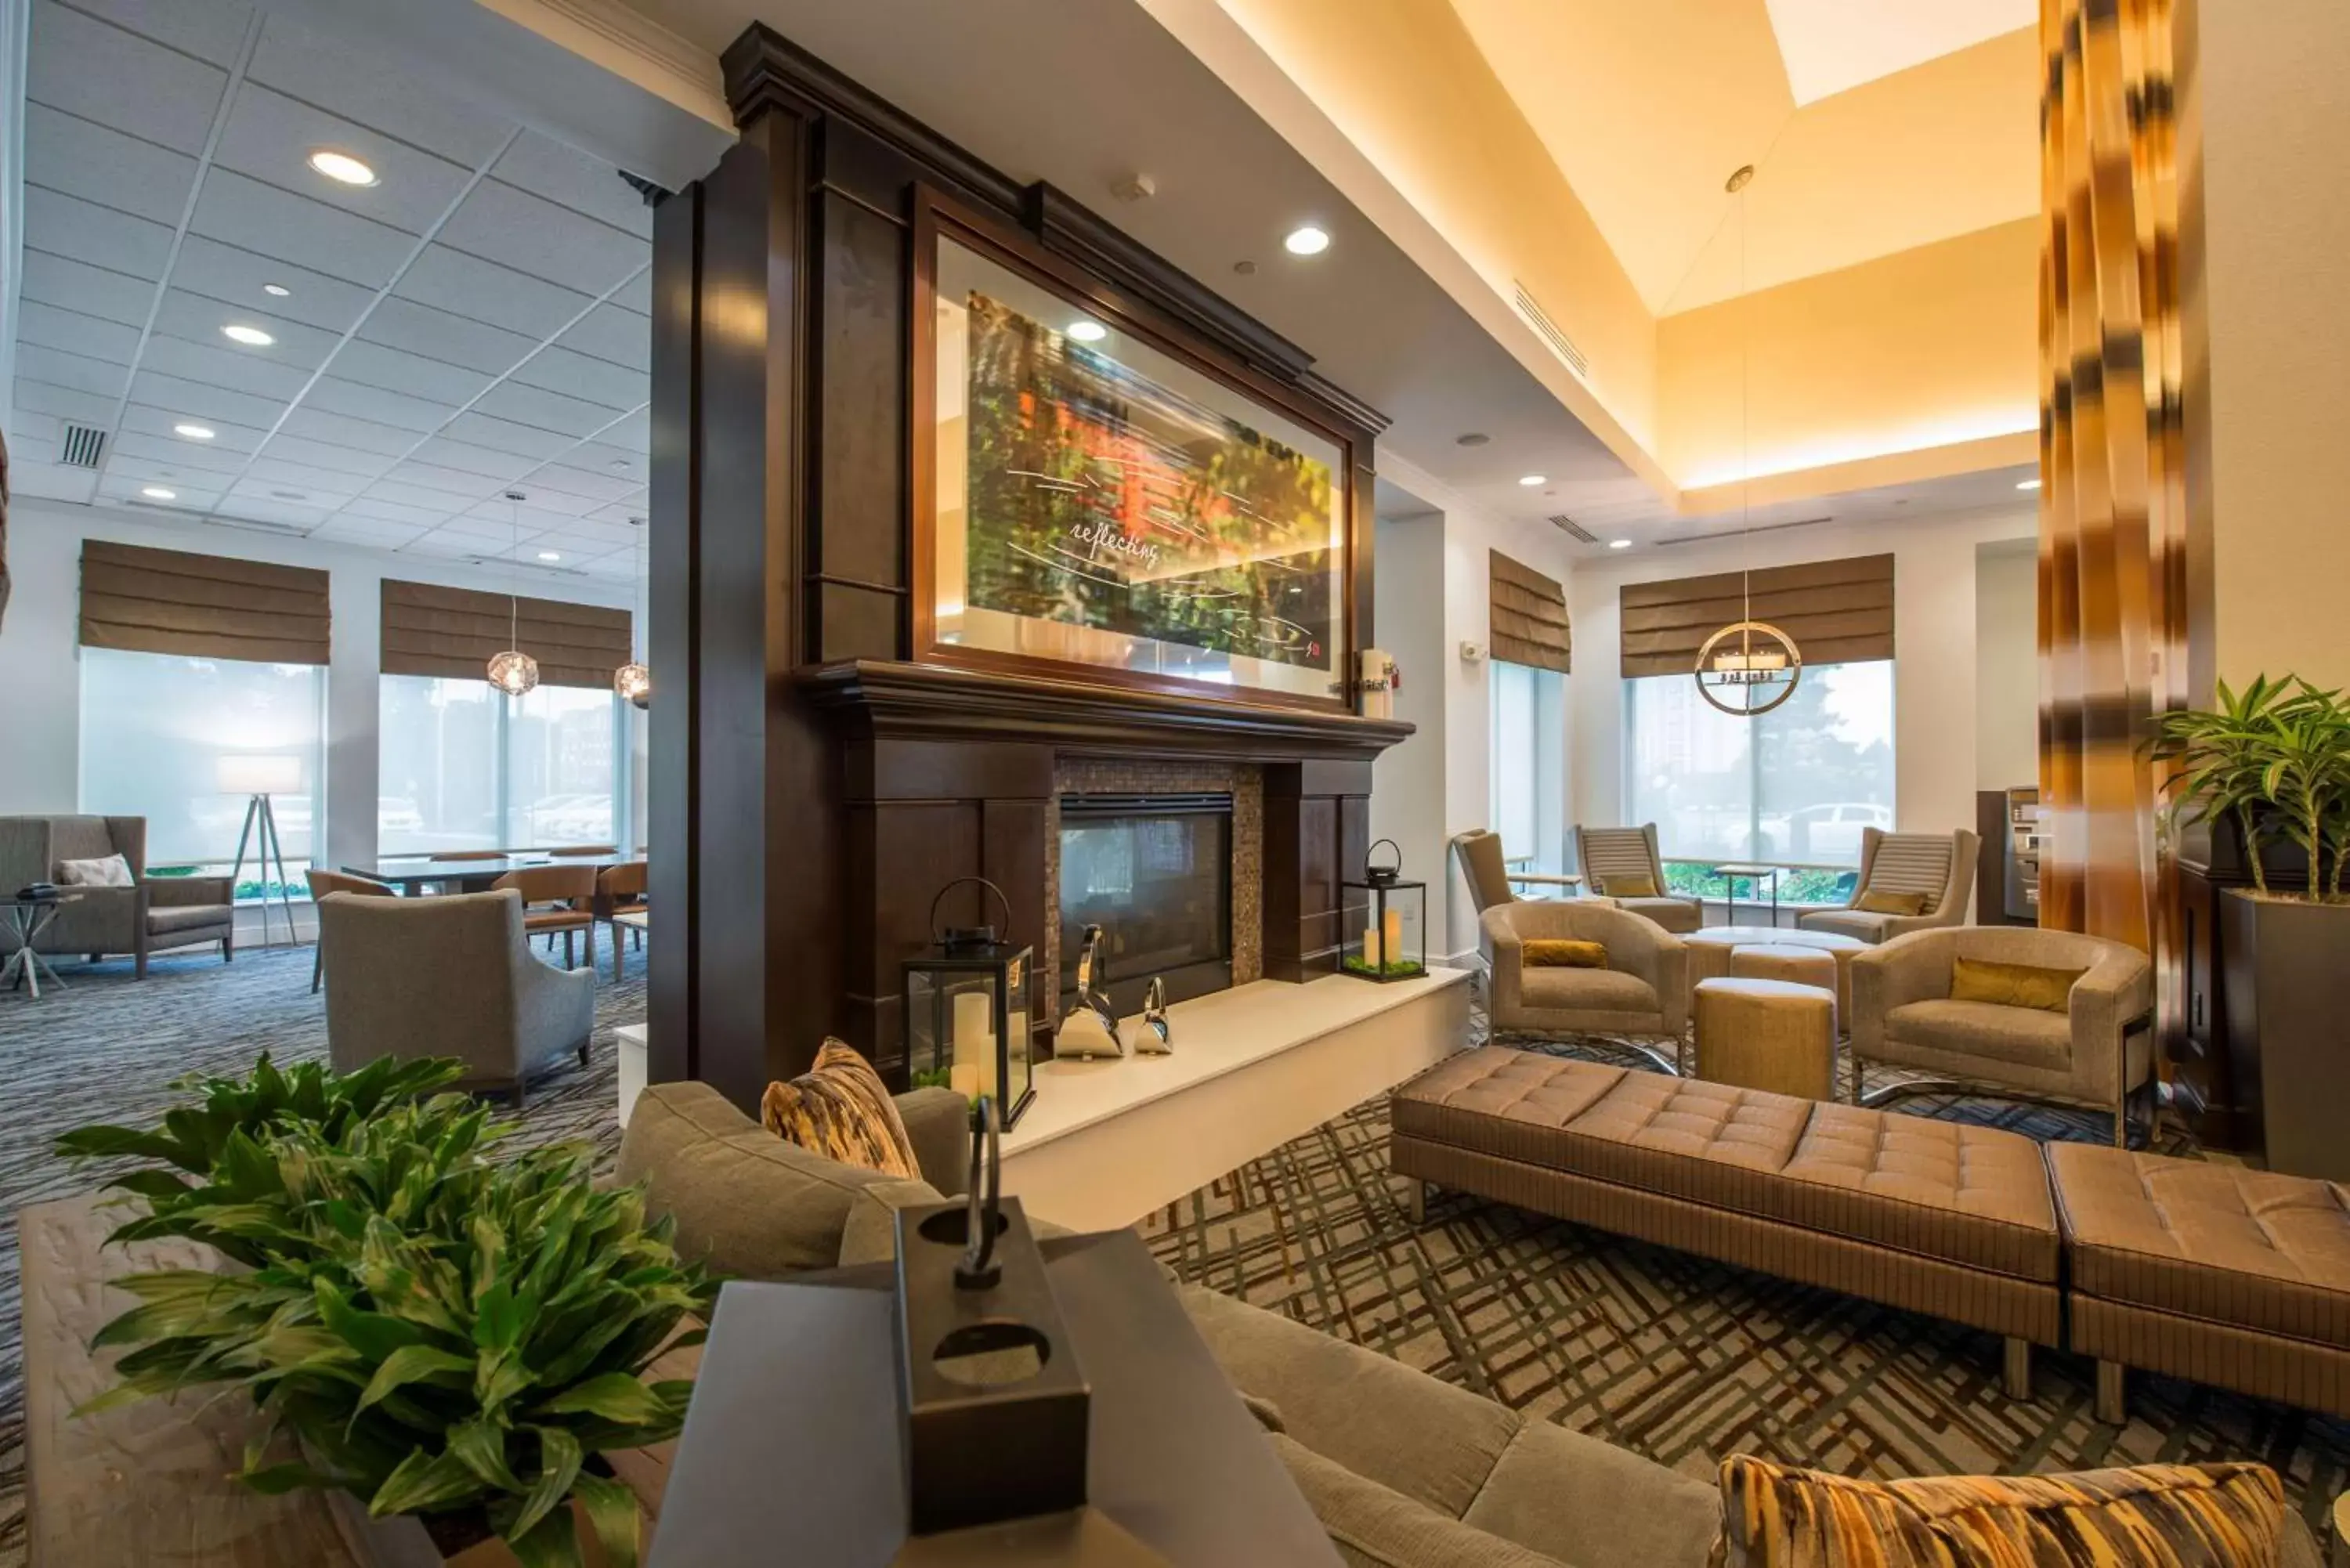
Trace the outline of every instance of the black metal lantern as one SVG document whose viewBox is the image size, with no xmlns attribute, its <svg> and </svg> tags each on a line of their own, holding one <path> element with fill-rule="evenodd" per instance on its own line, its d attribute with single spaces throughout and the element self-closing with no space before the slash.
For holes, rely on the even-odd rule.
<svg viewBox="0 0 2350 1568">
<path fill-rule="evenodd" d="M 1392 840 L 1382 839 L 1370 846 L 1362 879 L 1344 881 L 1344 889 L 1365 891 L 1368 923 L 1357 944 L 1341 958 L 1342 971 L 1385 982 L 1426 975 L 1426 883 L 1401 877 L 1400 849 Z M 1376 853 L 1382 845 L 1394 852 L 1392 864 L 1376 864 Z"/>
<path fill-rule="evenodd" d="M 905 1043 L 910 1081 L 914 1086 L 948 1086 L 975 1101 L 983 1094 L 1002 1107 L 1002 1127 L 1011 1128 L 1034 1096 L 1030 1033 L 1034 969 L 1032 950 L 1000 940 L 995 925 L 940 928 L 939 906 L 956 887 L 975 883 L 994 896 L 1007 929 L 1013 915 L 1003 891 L 983 877 L 965 877 L 948 883 L 934 898 L 931 915 L 933 946 L 902 965 Z"/>
</svg>

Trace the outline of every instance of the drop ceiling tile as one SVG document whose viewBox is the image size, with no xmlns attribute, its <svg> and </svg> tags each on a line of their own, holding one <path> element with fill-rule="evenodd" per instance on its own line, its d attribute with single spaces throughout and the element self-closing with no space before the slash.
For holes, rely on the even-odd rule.
<svg viewBox="0 0 2350 1568">
<path fill-rule="evenodd" d="M 641 482 L 608 472 L 597 472 L 559 464 L 546 467 L 533 476 L 532 483 L 542 491 L 588 498 L 596 503 L 611 503 L 634 493 Z"/>
<path fill-rule="evenodd" d="M 611 554 L 583 563 L 580 570 L 592 576 L 633 581 L 642 576 L 641 566 L 624 552 Z"/>
<path fill-rule="evenodd" d="M 336 358 L 332 368 L 338 378 L 450 405 L 447 416 L 490 387 L 492 376 L 369 342 L 351 341 Z"/>
<path fill-rule="evenodd" d="M 263 87 L 250 83 L 237 96 L 215 153 L 217 164 L 283 190 L 417 235 L 428 232 L 456 202 L 471 176 L 471 170 Z M 312 170 L 306 160 L 317 149 L 352 155 L 371 167 L 380 178 L 373 186 L 353 186 L 331 180 Z"/>
<path fill-rule="evenodd" d="M 444 225 L 438 238 L 453 248 L 589 295 L 600 295 L 617 286 L 650 261 L 650 243 L 494 180 L 488 180 L 476 186 Z"/>
<path fill-rule="evenodd" d="M 331 375 L 322 378 L 303 399 L 304 406 L 356 420 L 416 431 L 420 436 L 437 429 L 447 419 L 449 410 L 445 405 L 368 385 L 344 380 Z"/>
<path fill-rule="evenodd" d="M 445 437 L 476 446 L 544 461 L 567 452 L 577 438 L 470 411 L 452 420 L 442 433 Z"/>
<path fill-rule="evenodd" d="M 279 428 L 281 435 L 330 444 L 382 458 L 388 462 L 405 454 L 420 438 L 419 431 L 384 425 L 371 420 L 348 417 L 308 406 L 315 397 L 287 414 Z"/>
<path fill-rule="evenodd" d="M 26 107 L 24 137 L 26 178 L 31 182 L 176 228 L 195 181 L 197 160 L 35 101 Z"/>
<path fill-rule="evenodd" d="M 648 503 L 640 492 L 635 496 L 610 504 L 587 514 L 587 521 L 629 526 L 632 532 L 641 532 L 639 525 L 630 524 L 630 518 L 645 518 L 648 514 Z"/>
<path fill-rule="evenodd" d="M 16 351 L 16 367 L 18 377 L 109 398 L 120 398 L 129 379 L 128 367 L 21 341 Z"/>
<path fill-rule="evenodd" d="M 263 358 L 273 363 L 308 371 L 324 364 L 340 342 L 339 334 L 289 319 L 270 311 L 220 301 L 175 287 L 167 288 L 155 317 L 154 332 L 247 358 Z M 270 333 L 276 341 L 264 348 L 236 344 L 224 335 L 223 328 L 230 325 L 251 326 Z"/>
<path fill-rule="evenodd" d="M 579 438 L 596 434 L 616 419 L 614 410 L 509 380 L 492 389 L 475 403 L 475 411 Z"/>
<path fill-rule="evenodd" d="M 279 462 L 265 457 L 255 461 L 248 474 L 231 488 L 231 493 L 244 494 L 300 506 L 337 507 L 355 496 L 363 486 L 351 477 L 310 469 L 304 465 Z"/>
<path fill-rule="evenodd" d="M 95 495 L 99 476 L 90 471 L 29 460 L 11 462 L 11 487 L 17 498 L 34 497 L 87 505 Z"/>
<path fill-rule="evenodd" d="M 583 443 L 563 459 L 567 466 L 624 478 L 632 489 L 642 487 L 648 481 L 648 464 L 644 453 L 598 441 Z"/>
<path fill-rule="evenodd" d="M 209 382 L 161 373 L 152 368 L 151 360 L 142 362 L 131 383 L 131 401 L 211 423 L 220 421 L 265 431 L 272 427 L 285 411 L 286 400 L 239 391 Z"/>
<path fill-rule="evenodd" d="M 273 495 L 269 485 L 248 481 L 232 488 L 219 502 L 219 510 L 252 520 L 288 524 L 308 530 L 321 524 L 335 509 L 330 505 L 291 501 Z"/>
<path fill-rule="evenodd" d="M 26 378 L 20 370 L 14 386 L 13 405 L 16 410 L 32 411 L 103 429 L 111 419 L 115 403 L 112 398 L 78 389 L 41 382 Z"/>
<path fill-rule="evenodd" d="M 246 426 L 214 418 L 203 418 L 187 410 L 144 404 L 134 400 L 124 408 L 120 429 L 125 439 L 134 433 L 169 440 L 182 445 L 197 445 L 231 454 L 251 454 L 268 435 L 267 429 Z M 192 443 L 173 431 L 176 425 L 190 422 L 202 424 L 214 432 L 209 442 Z M 134 394 L 144 379 L 134 377 Z"/>
<path fill-rule="evenodd" d="M 364 340 L 494 376 L 504 375 L 538 345 L 537 340 L 400 297 L 384 297 L 361 327 L 358 335 Z"/>
<path fill-rule="evenodd" d="M 557 339 L 559 346 L 628 368 L 644 376 L 650 372 L 650 329 L 649 317 L 610 303 L 601 304 Z"/>
<path fill-rule="evenodd" d="M 650 375 L 551 345 L 513 370 L 511 380 L 605 405 L 615 414 L 642 405 L 650 396 Z"/>
<path fill-rule="evenodd" d="M 234 476 L 242 472 L 249 461 L 249 453 L 233 449 L 224 450 L 171 436 L 125 432 L 117 438 L 111 449 L 115 459 L 135 458 L 200 473 Z M 227 476 L 214 482 L 217 486 L 226 484 Z"/>
<path fill-rule="evenodd" d="M 234 306 L 264 311 L 281 320 L 292 320 L 338 335 L 347 331 L 375 297 L 375 291 L 192 234 L 184 239 L 171 281 L 173 287 Z M 291 291 L 284 297 L 269 296 L 263 286 L 274 283 Z"/>
<path fill-rule="evenodd" d="M 150 338 L 140 367 L 189 381 L 217 386 L 255 396 L 289 401 L 300 394 L 310 378 L 311 370 L 270 358 L 270 350 L 230 347 L 224 338 L 219 348 L 161 333 Z"/>
<path fill-rule="evenodd" d="M 217 487 L 203 490 L 184 483 L 166 483 L 162 486 L 175 491 L 175 499 L 164 503 L 140 495 L 141 489 L 157 481 L 109 472 L 99 483 L 98 493 L 100 497 L 146 510 L 178 514 L 193 522 L 197 514 L 215 504 L 221 493 Z"/>
<path fill-rule="evenodd" d="M 436 510 L 447 514 L 452 506 L 465 504 L 465 498 L 448 491 L 413 484 L 389 478 L 371 483 L 363 493 L 365 497 L 424 510 Z"/>
<path fill-rule="evenodd" d="M 536 467 L 540 460 L 530 456 L 494 450 L 436 437 L 420 445 L 412 455 L 417 462 L 446 469 L 481 475 L 493 482 L 511 483 Z"/>
<path fill-rule="evenodd" d="M 598 434 L 597 439 L 601 443 L 641 454 L 649 452 L 650 437 L 650 410 L 639 410 Z"/>
<path fill-rule="evenodd" d="M 376 49 L 353 47 L 348 36 L 305 26 L 282 10 L 271 13 L 248 72 L 250 79 L 332 110 L 343 118 L 408 142 L 469 168 L 479 168 L 495 156 L 512 132 L 509 124 L 452 93 L 444 93 L 416 73 L 387 68 L 384 57 Z"/>
<path fill-rule="evenodd" d="M 650 243 L 652 231 L 652 211 L 637 190 L 626 182 L 615 167 L 526 129 L 491 171 L 502 181 L 619 228 Z"/>
<path fill-rule="evenodd" d="M 154 284 L 47 253 L 29 250 L 23 254 L 22 298 L 56 306 L 136 327 L 143 327 L 154 301 Z"/>
<path fill-rule="evenodd" d="M 347 508 L 335 513 L 313 536 L 328 540 L 395 547 L 409 542 L 427 530 L 421 525 L 396 524 L 379 519 L 352 514 Z"/>
<path fill-rule="evenodd" d="M 519 507 L 520 524 L 525 533 L 562 526 L 596 507 L 594 500 L 535 486 L 527 480 L 515 487 L 523 491 L 527 500 Z M 510 504 L 502 499 L 493 499 L 475 505 L 466 515 L 504 523 L 508 515 Z"/>
<path fill-rule="evenodd" d="M 387 472 L 385 479 L 464 498 L 471 504 L 495 493 L 501 484 L 510 483 L 493 476 L 416 461 L 403 462 Z"/>
<path fill-rule="evenodd" d="M 592 297 L 436 244 L 429 245 L 400 280 L 395 295 L 542 340 L 557 333 L 593 305 Z"/>
<path fill-rule="evenodd" d="M 140 334 L 136 327 L 27 299 L 19 303 L 18 342 L 36 345 L 128 367 L 135 358 Z"/>
<path fill-rule="evenodd" d="M 414 237 L 391 227 L 273 187 L 228 170 L 214 168 L 205 177 L 190 231 L 226 244 L 249 244 L 258 235 L 269 236 L 269 249 L 282 258 L 348 282 L 380 289 L 390 282 L 415 246 Z"/>
<path fill-rule="evenodd" d="M 11 462 L 28 461 L 53 462 L 62 440 L 65 421 L 54 416 L 11 406 L 7 431 Z"/>
<path fill-rule="evenodd" d="M 357 480 L 370 481 L 380 476 L 391 467 L 395 459 L 389 455 L 286 434 L 282 431 L 266 444 L 265 456 L 272 460 L 306 465 Z"/>
<path fill-rule="evenodd" d="M 36 0 L 32 10 L 26 78 L 27 98 L 171 148 L 194 152 L 203 142 L 229 78 L 224 70 L 48 0 Z"/>
<path fill-rule="evenodd" d="M 172 228 L 29 184 L 24 189 L 25 244 L 27 247 L 106 267 L 114 272 L 160 281 L 169 260 L 172 232 Z"/>
<path fill-rule="evenodd" d="M 473 551 L 479 552 L 485 548 L 485 542 L 494 541 L 499 545 L 525 536 L 534 536 L 545 528 L 518 521 L 509 524 L 504 514 L 504 504 L 499 503 L 499 515 L 494 518 L 468 513 L 446 517 L 441 526 L 443 533 L 470 539 Z"/>
<path fill-rule="evenodd" d="M 233 65 L 241 49 L 254 9 L 243 0 L 73 0 L 77 9 L 92 14 L 178 50 L 224 67 Z"/>
<path fill-rule="evenodd" d="M 347 504 L 342 515 L 369 517 L 398 524 L 406 524 L 418 528 L 438 528 L 452 514 L 445 508 L 411 506 L 380 499 L 369 494 L 364 494 Z"/>
<path fill-rule="evenodd" d="M 634 547 L 642 531 L 623 522 L 600 522 L 590 516 L 566 519 L 556 531 L 567 543 L 566 546 L 586 554 Z"/>
<path fill-rule="evenodd" d="M 424 534 L 402 547 L 403 553 L 447 558 L 470 558 L 478 555 L 478 542 L 464 536 L 442 530 Z"/>
<path fill-rule="evenodd" d="M 651 309 L 651 272 L 650 266 L 612 293 L 607 304 L 649 318 Z"/>
<path fill-rule="evenodd" d="M 123 480 L 161 483 L 176 488 L 202 485 L 215 491 L 224 488 L 229 477 L 215 472 L 198 469 L 175 460 L 161 461 L 130 453 L 117 452 L 105 459 L 106 478 L 109 482 Z"/>
</svg>

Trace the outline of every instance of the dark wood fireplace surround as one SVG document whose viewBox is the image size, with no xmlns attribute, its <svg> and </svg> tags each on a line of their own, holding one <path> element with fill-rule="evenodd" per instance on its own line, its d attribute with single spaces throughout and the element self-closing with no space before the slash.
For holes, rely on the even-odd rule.
<svg viewBox="0 0 2350 1568">
<path fill-rule="evenodd" d="M 1352 651 L 1371 642 L 1371 452 L 1382 417 L 1315 376 L 1309 357 L 1049 186 L 1021 186 L 759 26 L 725 54 L 726 83 L 742 139 L 709 177 L 656 206 L 650 551 L 652 933 L 650 1077 L 705 1079 L 749 1108 L 771 1079 L 804 1070 L 826 1034 L 841 1035 L 900 1076 L 899 963 L 926 944 L 932 896 L 954 876 L 987 876 L 1009 896 L 1014 938 L 1045 952 L 1045 842 L 1056 759 L 1205 757 L 1261 766 L 1263 779 L 1263 957 L 1267 978 L 1296 981 L 1333 971 L 1343 931 L 1360 926 L 1338 884 L 1364 857 L 1372 759 L 1410 727 L 1355 717 L 1339 703 L 1286 707 L 1084 677 L 920 661 L 916 651 L 917 511 L 911 320 L 918 213 L 939 197 L 1020 234 L 1036 262 L 1162 341 L 1344 434 L 1352 453 Z M 980 916 L 975 898 L 941 910 L 956 923 Z"/>
</svg>

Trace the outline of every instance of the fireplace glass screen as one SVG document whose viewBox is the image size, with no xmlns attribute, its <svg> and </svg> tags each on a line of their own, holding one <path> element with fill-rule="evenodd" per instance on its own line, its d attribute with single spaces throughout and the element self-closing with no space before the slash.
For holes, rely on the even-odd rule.
<svg viewBox="0 0 2350 1568">
<path fill-rule="evenodd" d="M 1077 960 L 1086 926 L 1099 925 L 1107 937 L 1108 995 L 1122 1017 L 1140 1011 L 1143 990 L 1154 974 L 1165 979 L 1170 1002 L 1225 988 L 1231 984 L 1231 795 L 1222 794 L 1177 796 L 1065 796 L 1061 804 L 1059 983 L 1065 1011 L 1076 993 Z"/>
</svg>

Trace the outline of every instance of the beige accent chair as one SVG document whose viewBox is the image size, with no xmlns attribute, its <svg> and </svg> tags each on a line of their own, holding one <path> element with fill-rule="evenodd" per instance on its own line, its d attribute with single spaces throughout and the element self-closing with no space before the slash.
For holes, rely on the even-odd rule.
<svg viewBox="0 0 2350 1568">
<path fill-rule="evenodd" d="M 345 892 L 329 894 L 317 905 L 325 973 L 329 1059 L 338 1069 L 350 1071 L 380 1057 L 458 1056 L 469 1064 L 460 1088 L 509 1093 L 519 1106 L 525 1081 L 536 1069 L 569 1052 L 585 1064 L 595 1021 L 596 982 L 592 971 L 559 971 L 534 956 L 525 938 L 521 895 L 511 890 L 421 898 L 388 898 Z"/>
<path fill-rule="evenodd" d="M 1569 900 L 1524 900 L 1488 909 L 1481 917 L 1481 946 L 1490 969 L 1490 1021 L 1493 1031 L 1660 1036 L 1671 1040 L 1675 1070 L 1689 1011 L 1683 944 L 1650 920 L 1598 899 Z M 1607 950 L 1607 968 L 1527 967 L 1523 963 L 1523 942 L 1544 938 L 1599 941 Z"/>
<path fill-rule="evenodd" d="M 1700 929 L 1704 923 L 1702 899 L 1663 893 L 1667 884 L 1654 823 L 1637 827 L 1598 828 L 1577 826 L 1575 829 L 1578 865 L 1589 892 L 1606 897 L 1619 908 L 1649 919 L 1668 932 L 1683 935 Z M 1655 897 L 1627 897 L 1616 890 L 1626 876 L 1648 877 L 1659 895 Z"/>
<path fill-rule="evenodd" d="M 1499 836 L 1482 828 L 1467 830 L 1456 836 L 1450 841 L 1473 903 L 1481 917 L 1489 909 L 1519 901 L 1507 878 L 1505 860 Z"/>
<path fill-rule="evenodd" d="M 59 862 L 123 856 L 134 878 L 132 887 L 76 888 L 78 897 L 61 905 L 40 934 L 36 950 L 54 954 L 85 953 L 93 962 L 109 954 L 131 953 L 137 978 L 145 979 L 152 953 L 217 942 L 224 963 L 234 961 L 234 885 L 227 876 L 148 877 L 145 857 L 146 821 L 140 816 L 61 815 L 0 817 L 0 895 L 10 895 L 31 883 L 56 880 Z M 14 950 L 15 940 L 0 930 L 0 957 Z"/>
<path fill-rule="evenodd" d="M 2127 1095 L 2148 1080 L 2152 1071 L 2153 973 L 2147 955 L 2118 941 L 2039 928 L 1954 926 L 1903 935 L 1854 959 L 1850 971 L 1855 1097 L 1866 1063 L 1878 1063 L 1934 1071 L 1960 1084 L 1986 1085 L 2021 1096 L 2112 1110 L 2116 1146 L 2126 1146 Z M 2065 1013 L 1950 999 L 1954 961 L 1958 960 L 2084 971 L 2071 989 Z"/>
<path fill-rule="evenodd" d="M 1980 838 L 1965 828 L 1948 835 L 1885 832 L 1875 827 L 1863 830 L 1861 866 L 1851 904 L 1841 909 L 1814 910 L 1799 917 L 1798 927 L 1880 943 L 1913 931 L 1959 926 L 1966 920 L 1975 872 Z M 1929 899 L 1923 913 L 1914 917 L 1866 912 L 1854 907 L 1870 890 L 1925 894 Z"/>
<path fill-rule="evenodd" d="M 397 889 L 384 882 L 362 876 L 312 867 L 305 872 L 314 909 L 328 894 L 343 892 L 369 897 L 399 897 Z M 320 940 L 315 944 L 313 977 L 310 989 L 315 995 L 320 989 L 323 976 L 324 945 Z"/>
</svg>

